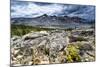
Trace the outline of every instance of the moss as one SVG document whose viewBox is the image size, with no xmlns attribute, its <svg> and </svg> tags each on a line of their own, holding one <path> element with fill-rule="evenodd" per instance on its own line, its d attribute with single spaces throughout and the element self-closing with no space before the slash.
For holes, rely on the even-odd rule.
<svg viewBox="0 0 100 67">
<path fill-rule="evenodd" d="M 69 44 L 67 50 L 68 53 L 66 58 L 67 60 L 67 62 L 80 62 L 81 60 L 79 53 L 79 50 L 77 49 L 78 47 L 72 44 Z"/>
</svg>

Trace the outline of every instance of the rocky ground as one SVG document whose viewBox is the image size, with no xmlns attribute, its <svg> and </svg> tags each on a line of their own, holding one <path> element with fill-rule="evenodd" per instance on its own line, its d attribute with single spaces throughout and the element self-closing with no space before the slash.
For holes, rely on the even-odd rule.
<svg viewBox="0 0 100 67">
<path fill-rule="evenodd" d="M 15 66 L 22 65 L 28 65 L 45 64 L 62 63 L 79 62 L 95 61 L 95 42 L 94 31 L 93 29 L 91 30 L 75 30 L 69 31 L 59 30 L 45 31 L 41 31 L 35 32 L 33 31 L 25 35 L 21 36 L 13 36 L 11 39 L 11 65 Z"/>
</svg>

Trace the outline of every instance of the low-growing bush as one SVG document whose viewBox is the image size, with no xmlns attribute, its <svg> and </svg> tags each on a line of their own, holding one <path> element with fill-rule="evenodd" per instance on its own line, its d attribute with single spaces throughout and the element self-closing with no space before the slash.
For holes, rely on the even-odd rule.
<svg viewBox="0 0 100 67">
<path fill-rule="evenodd" d="M 11 36 L 15 35 L 20 36 L 24 35 L 32 31 L 43 31 L 54 30 L 52 29 L 46 28 L 42 28 L 30 26 L 20 25 L 13 25 L 12 23 L 11 28 Z"/>
<path fill-rule="evenodd" d="M 74 29 L 72 28 L 67 28 L 66 31 L 72 31 Z"/>
<path fill-rule="evenodd" d="M 80 62 L 81 60 L 79 53 L 79 50 L 77 49 L 78 47 L 72 44 L 69 44 L 67 50 L 68 53 L 66 58 L 67 60 L 67 62 Z"/>
<path fill-rule="evenodd" d="M 83 37 L 79 36 L 80 37 L 69 36 L 70 40 L 70 42 L 74 42 L 81 41 L 87 41 L 87 39 Z"/>
<path fill-rule="evenodd" d="M 89 36 L 93 35 L 94 31 L 83 31 L 79 34 L 82 36 Z"/>
</svg>

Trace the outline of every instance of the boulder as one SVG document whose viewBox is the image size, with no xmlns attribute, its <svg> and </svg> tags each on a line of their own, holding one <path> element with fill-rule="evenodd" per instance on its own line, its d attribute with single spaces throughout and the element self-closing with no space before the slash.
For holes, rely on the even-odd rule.
<svg viewBox="0 0 100 67">
<path fill-rule="evenodd" d="M 12 51 L 10 52 L 15 56 L 10 57 L 13 58 L 11 59 L 16 58 L 17 60 L 15 60 L 11 60 L 14 61 L 13 63 L 14 64 L 15 61 L 16 61 L 20 64 L 29 65 L 36 64 L 36 62 L 31 61 L 36 59 L 33 58 L 38 58 L 41 63 L 38 64 L 46 64 L 46 61 L 49 65 L 49 58 L 54 59 L 54 61 L 56 61 L 58 59 L 57 56 L 59 52 L 64 50 L 64 49 L 67 45 L 67 39 L 66 41 L 67 33 L 65 31 L 59 30 L 55 30 L 57 31 L 50 31 L 46 32 L 48 31 L 33 32 L 27 34 L 21 37 L 17 36 L 12 37 L 11 40 L 12 48 L 11 46 Z M 55 57 L 55 58 L 52 57 L 53 54 Z M 18 60 L 19 60 L 20 59 L 19 63 L 18 61 L 17 61 Z M 58 62 L 60 63 L 59 60 Z M 17 49 L 16 47 L 17 45 Z M 53 62 L 52 60 L 51 62 Z"/>
</svg>

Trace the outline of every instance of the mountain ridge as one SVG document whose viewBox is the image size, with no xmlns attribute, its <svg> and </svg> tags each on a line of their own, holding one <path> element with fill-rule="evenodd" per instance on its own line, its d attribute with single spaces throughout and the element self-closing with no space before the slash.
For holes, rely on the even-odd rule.
<svg viewBox="0 0 100 67">
<path fill-rule="evenodd" d="M 79 17 L 75 17 L 63 16 L 58 16 L 52 15 L 54 16 L 48 16 L 47 14 L 43 14 L 43 15 L 36 17 L 35 17 L 31 18 L 33 17 L 29 18 L 22 17 L 16 18 L 11 18 L 11 23 L 14 24 L 24 24 L 28 25 L 26 24 L 31 25 L 47 25 L 45 26 L 52 25 L 67 25 L 72 23 L 72 24 L 76 23 L 77 24 L 85 24 L 94 23 L 94 19 L 93 21 L 89 21 L 85 19 Z"/>
</svg>

